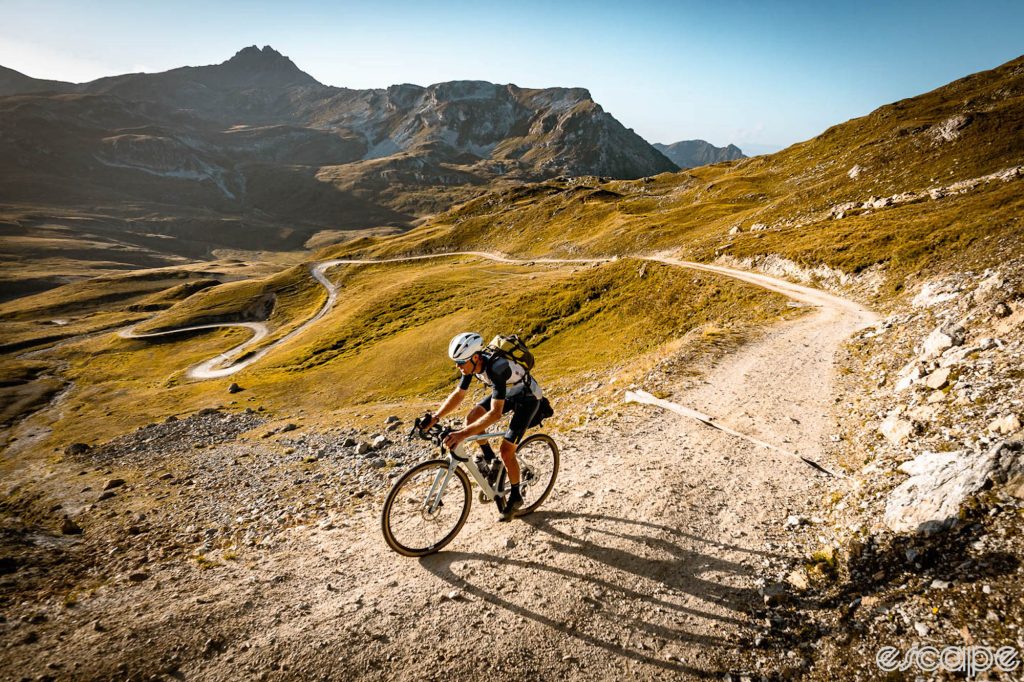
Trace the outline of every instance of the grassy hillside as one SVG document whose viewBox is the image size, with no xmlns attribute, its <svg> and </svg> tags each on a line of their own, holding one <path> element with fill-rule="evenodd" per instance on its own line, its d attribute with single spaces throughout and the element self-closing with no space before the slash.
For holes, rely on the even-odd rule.
<svg viewBox="0 0 1024 682">
<path fill-rule="evenodd" d="M 1024 164 L 1024 57 L 990 71 L 976 74 L 920 96 L 884 106 L 869 115 L 828 129 L 822 135 L 776 154 L 633 181 L 602 182 L 595 177 L 547 182 L 496 191 L 458 206 L 400 237 L 357 240 L 325 250 L 325 255 L 414 253 L 473 248 L 520 254 L 622 254 L 672 249 L 687 258 L 710 260 L 724 253 L 745 257 L 775 254 L 805 265 L 826 265 L 852 274 L 881 265 L 891 281 L 890 295 L 904 277 L 971 253 L 964 248 L 982 238 L 1019 250 L 1022 227 L 1018 215 L 1024 187 L 1020 172 L 965 188 L 956 184 Z M 1007 253 L 986 248 L 992 262 L 999 262 Z M 917 195 L 890 202 L 876 200 L 912 192 Z M 839 217 L 837 206 L 857 202 Z M 934 197 L 927 190 L 945 188 Z"/>
<path fill-rule="evenodd" d="M 242 342 L 249 332 L 225 330 L 130 341 L 108 334 L 69 344 L 54 351 L 74 387 L 61 402 L 64 418 L 54 422 L 50 442 L 98 441 L 149 421 L 213 405 L 259 406 L 284 416 L 306 413 L 308 419 L 330 424 L 333 415 L 387 411 L 405 414 L 438 401 L 453 386 L 457 375 L 444 353 L 450 337 L 461 330 L 476 329 L 482 333 L 517 332 L 529 340 L 538 357 L 537 377 L 552 394 L 563 418 L 571 418 L 577 408 L 600 397 L 592 392 L 575 399 L 568 395 L 588 381 L 626 385 L 666 357 L 739 338 L 760 323 L 795 313 L 782 297 L 751 286 L 671 267 L 627 259 L 597 266 L 505 265 L 473 258 L 445 259 L 415 263 L 371 266 L 338 266 L 329 276 L 340 285 L 339 302 L 330 314 L 258 363 L 223 381 L 192 382 L 184 379 L 185 368 Z M 234 380 L 246 389 L 233 397 L 224 390 Z"/>
<path fill-rule="evenodd" d="M 492 250 L 524 256 L 632 255 L 667 250 L 693 260 L 731 259 L 755 268 L 766 256 L 807 268 L 826 266 L 841 274 L 870 273 L 879 286 L 862 290 L 880 308 L 912 288 L 913 280 L 952 268 L 984 268 L 1021 252 L 1024 181 L 1019 167 L 1024 159 L 1024 58 L 888 106 L 776 154 L 631 181 L 604 181 L 596 177 L 564 178 L 526 185 L 498 185 L 401 235 L 383 234 L 323 248 L 315 258 L 357 255 L 387 256 L 469 249 Z M 464 257 L 400 264 L 335 268 L 330 275 L 341 287 L 338 303 L 328 316 L 234 378 L 248 389 L 237 401 L 283 411 L 302 409 L 325 417 L 335 410 L 403 409 L 439 398 L 455 379 L 443 352 L 449 337 L 460 330 L 517 331 L 530 339 L 542 361 L 537 377 L 562 396 L 590 383 L 624 382 L 647 371 L 662 355 L 715 346 L 785 312 L 782 299 L 733 282 L 628 259 L 593 267 L 562 265 L 505 265 Z M 266 319 L 272 331 L 264 346 L 290 332 L 320 309 L 325 295 L 304 264 L 288 268 L 285 259 L 260 268 L 242 263 L 226 277 L 208 267 L 191 267 L 183 280 L 165 270 L 91 280 L 0 306 L 7 348 L 97 331 L 152 315 L 141 330 L 169 329 L 219 320 Z M 248 332 L 233 330 L 133 342 L 101 334 L 59 347 L 48 357 L 51 369 L 65 364 L 75 385 L 63 400 L 90 418 L 63 422 L 54 437 L 84 434 L 96 438 L 175 410 L 228 402 L 220 382 L 186 382 L 186 366 L 237 345 Z M 48 395 L 57 389 L 37 365 L 14 364 L 6 369 L 23 394 Z M 125 417 L 123 423 L 95 417 L 89 400 Z"/>
</svg>

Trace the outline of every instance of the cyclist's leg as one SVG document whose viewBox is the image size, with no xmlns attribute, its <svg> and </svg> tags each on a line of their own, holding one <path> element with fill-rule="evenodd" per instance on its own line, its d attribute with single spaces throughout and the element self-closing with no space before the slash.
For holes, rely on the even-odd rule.
<svg viewBox="0 0 1024 682">
<path fill-rule="evenodd" d="M 500 455 L 506 467 L 510 484 L 517 485 L 520 481 L 520 470 L 518 461 L 515 455 L 518 445 L 521 440 L 539 408 L 539 401 L 531 396 L 518 396 L 514 401 L 513 414 L 509 428 L 502 439 L 500 449 Z"/>
<path fill-rule="evenodd" d="M 466 426 L 478 419 L 490 409 L 490 396 L 483 401 L 472 408 L 468 413 L 465 420 L 464 426 Z"/>
</svg>

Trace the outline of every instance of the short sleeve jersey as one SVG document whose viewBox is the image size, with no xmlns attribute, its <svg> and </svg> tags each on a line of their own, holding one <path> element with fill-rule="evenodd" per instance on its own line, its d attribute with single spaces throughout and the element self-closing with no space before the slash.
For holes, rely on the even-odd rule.
<svg viewBox="0 0 1024 682">
<path fill-rule="evenodd" d="M 510 364 L 505 358 L 495 355 L 490 357 L 484 356 L 484 371 L 475 375 L 464 375 L 460 380 L 459 388 L 466 391 L 471 384 L 473 376 L 475 376 L 492 388 L 491 400 L 505 400 L 507 396 L 508 381 L 513 377 L 513 370 Z"/>
</svg>

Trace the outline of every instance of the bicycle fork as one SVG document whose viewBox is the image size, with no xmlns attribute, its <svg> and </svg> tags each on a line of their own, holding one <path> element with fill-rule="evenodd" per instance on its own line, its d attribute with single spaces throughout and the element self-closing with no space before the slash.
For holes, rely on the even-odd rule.
<svg viewBox="0 0 1024 682">
<path fill-rule="evenodd" d="M 424 502 L 424 511 L 429 515 L 435 514 L 442 503 L 442 497 L 445 489 L 457 465 L 454 461 L 450 460 L 448 468 L 442 471 L 438 471 Z"/>
</svg>

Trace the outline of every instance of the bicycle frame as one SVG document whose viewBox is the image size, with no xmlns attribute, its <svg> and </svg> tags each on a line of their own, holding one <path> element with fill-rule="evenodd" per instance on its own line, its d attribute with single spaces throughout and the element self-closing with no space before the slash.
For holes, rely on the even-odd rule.
<svg viewBox="0 0 1024 682">
<path fill-rule="evenodd" d="M 434 514 L 440 504 L 443 493 L 451 477 L 458 466 L 463 465 L 480 488 L 485 501 L 492 501 L 498 493 L 481 473 L 473 457 L 466 454 L 466 444 L 480 440 L 502 437 L 505 432 L 494 432 L 481 434 L 468 437 L 453 450 L 448 452 L 449 465 L 446 470 L 438 472 L 424 503 L 428 513 Z"/>
</svg>

